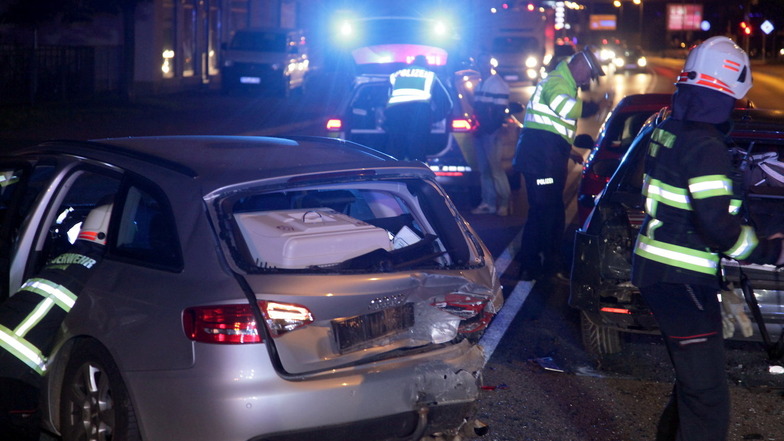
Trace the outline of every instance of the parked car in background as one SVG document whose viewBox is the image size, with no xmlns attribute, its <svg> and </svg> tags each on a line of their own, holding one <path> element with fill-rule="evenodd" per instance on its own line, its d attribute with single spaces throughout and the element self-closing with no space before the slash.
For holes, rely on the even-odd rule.
<svg viewBox="0 0 784 441">
<path fill-rule="evenodd" d="M 669 110 L 663 109 L 648 119 L 632 143 L 606 187 L 596 200 L 595 207 L 584 225 L 576 233 L 569 305 L 580 310 L 583 342 L 588 350 L 599 355 L 619 352 L 622 348 L 621 334 L 626 332 L 655 333 L 658 329 L 652 314 L 637 289 L 630 281 L 631 262 L 634 244 L 644 217 L 642 189 L 644 159 L 649 138 L 657 122 L 665 118 Z M 784 158 L 784 111 L 736 108 L 733 112 L 730 150 L 736 170 L 734 185 L 742 188 L 744 203 L 741 214 L 764 235 L 784 230 L 784 181 L 774 182 L 759 175 L 752 179 L 755 159 L 762 157 Z M 723 258 L 722 272 L 728 284 L 728 293 L 736 298 L 756 299 L 759 305 L 759 315 L 749 306 L 746 313 L 757 323 L 753 338 L 765 342 L 769 353 L 781 357 L 781 346 L 776 349 L 770 335 L 780 335 L 784 324 L 784 282 L 780 270 L 772 265 L 748 265 Z M 734 338 L 744 338 L 736 331 Z"/>
<path fill-rule="evenodd" d="M 455 103 L 451 112 L 446 118 L 432 122 L 430 138 L 426 148 L 427 163 L 436 175 L 439 182 L 453 194 L 458 193 L 471 200 L 479 197 L 479 173 L 475 163 L 473 134 L 477 127 L 472 106 L 474 91 L 480 80 L 479 72 L 466 68 L 441 79 Z M 384 116 L 384 112 L 389 94 L 389 75 L 367 74 L 356 77 L 352 89 L 339 108 L 339 112 L 327 120 L 326 129 L 328 136 L 345 139 L 383 151 L 388 147 Z M 513 114 L 522 112 L 524 108 L 518 103 L 510 103 L 508 116 L 499 131 L 497 142 L 503 148 L 502 163 L 512 182 L 519 181 L 517 173 L 512 170 L 512 161 L 516 144 L 522 125 Z"/>
<path fill-rule="evenodd" d="M 623 156 L 645 121 L 653 114 L 662 108 L 670 105 L 672 97 L 670 93 L 631 94 L 621 99 L 605 119 L 595 141 L 588 134 L 580 134 L 575 140 L 575 145 L 581 148 L 591 149 L 582 169 L 577 195 L 578 211 L 578 222 L 581 226 L 593 208 L 595 198 L 602 190 L 614 172 Z"/>
<path fill-rule="evenodd" d="M 236 31 L 228 45 L 224 46 L 221 74 L 221 86 L 224 93 L 239 90 L 259 90 L 272 92 L 284 96 L 288 95 L 292 89 L 302 89 L 309 71 L 308 45 L 303 31 L 277 28 L 247 28 Z"/>
<path fill-rule="evenodd" d="M 474 404 L 479 395 L 484 357 L 477 341 L 503 301 L 502 289 L 489 252 L 423 163 L 401 162 L 365 146 L 323 138 L 199 137 L 153 137 L 94 140 L 90 142 L 57 141 L 1 153 L 0 217 L 1 300 L 71 243 L 85 215 L 109 194 L 114 201 L 105 254 L 68 314 L 46 364 L 43 419 L 47 429 L 68 439 L 118 439 L 232 441 L 302 439 L 336 440 L 413 439 L 474 429 Z"/>
</svg>

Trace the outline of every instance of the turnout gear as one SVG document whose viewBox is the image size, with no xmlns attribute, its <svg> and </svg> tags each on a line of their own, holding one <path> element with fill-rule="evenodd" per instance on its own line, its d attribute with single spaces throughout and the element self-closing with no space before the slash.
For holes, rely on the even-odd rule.
<svg viewBox="0 0 784 441">
<path fill-rule="evenodd" d="M 651 309 L 664 338 L 676 378 L 670 402 L 661 415 L 656 440 L 721 441 L 727 438 L 730 403 L 730 396 L 726 379 L 723 341 L 724 327 L 717 294 L 720 290 L 720 261 L 723 256 L 759 263 L 774 263 L 780 254 L 781 241 L 758 238 L 755 231 L 738 214 L 740 202 L 733 189 L 731 156 L 725 141 L 730 113 L 736 99 L 745 95 L 751 82 L 745 55 L 727 38 L 708 39 L 689 54 L 674 97 L 671 116 L 654 128 L 648 145 L 643 183 L 646 216 L 637 238 L 632 259 L 632 280 Z"/>
<path fill-rule="evenodd" d="M 708 39 L 700 45 L 693 48 L 690 52 L 676 84 L 688 84 L 715 90 L 731 96 L 736 99 L 742 99 L 752 86 L 752 80 L 749 59 L 746 53 L 729 38 L 721 36 L 716 36 Z"/>
<path fill-rule="evenodd" d="M 0 432 L 11 432 L 17 434 L 28 433 L 33 434 L 37 432 L 36 395 L 41 379 L 47 372 L 47 358 L 51 350 L 60 325 L 75 303 L 79 294 L 103 255 L 107 227 L 112 204 L 96 207 L 85 219 L 80 233 L 71 250 L 50 260 L 38 275 L 24 282 L 20 289 L 0 306 L 0 394 Z M 26 421 L 17 421 L 19 415 L 25 416 Z M 18 394 L 9 391 L 23 391 Z"/>
<path fill-rule="evenodd" d="M 88 214 L 72 250 L 50 260 L 38 275 L 24 282 L 20 289 L 4 303 L 0 309 L 0 347 L 17 359 L 18 363 L 13 369 L 6 363 L 0 363 L 0 376 L 7 377 L 9 373 L 16 372 L 20 378 L 26 369 L 30 369 L 40 375 L 44 375 L 46 371 L 46 359 L 56 332 L 65 316 L 73 306 L 80 291 L 103 253 L 103 246 L 105 242 L 105 233 L 111 211 L 111 204 L 98 206 Z M 6 353 L 0 361 L 7 359 Z"/>
</svg>

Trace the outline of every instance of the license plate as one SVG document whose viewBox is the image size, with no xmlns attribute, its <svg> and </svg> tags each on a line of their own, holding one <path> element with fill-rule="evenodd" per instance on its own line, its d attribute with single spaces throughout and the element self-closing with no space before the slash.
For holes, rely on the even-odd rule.
<svg viewBox="0 0 784 441">
<path fill-rule="evenodd" d="M 261 81 L 260 77 L 240 77 L 240 83 L 245 84 L 259 84 L 262 82 Z"/>
<path fill-rule="evenodd" d="M 349 318 L 332 321 L 332 329 L 341 352 L 349 352 L 366 346 L 369 342 L 398 333 L 414 325 L 414 307 L 411 303 Z"/>
<path fill-rule="evenodd" d="M 517 75 L 505 75 L 504 78 L 505 80 L 510 81 L 517 81 L 519 80 L 519 76 Z"/>
</svg>

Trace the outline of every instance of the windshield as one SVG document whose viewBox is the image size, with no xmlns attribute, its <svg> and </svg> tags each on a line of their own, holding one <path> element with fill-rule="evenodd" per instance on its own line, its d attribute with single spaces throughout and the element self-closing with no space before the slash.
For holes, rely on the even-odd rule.
<svg viewBox="0 0 784 441">
<path fill-rule="evenodd" d="M 530 37 L 510 37 L 498 37 L 493 40 L 492 51 L 498 53 L 509 53 L 530 52 L 535 52 L 538 48 L 538 43 L 537 39 Z"/>
<path fill-rule="evenodd" d="M 230 49 L 251 51 L 270 52 L 286 52 L 287 46 L 287 37 L 285 33 L 254 31 L 239 31 L 232 40 L 230 45 Z"/>
</svg>

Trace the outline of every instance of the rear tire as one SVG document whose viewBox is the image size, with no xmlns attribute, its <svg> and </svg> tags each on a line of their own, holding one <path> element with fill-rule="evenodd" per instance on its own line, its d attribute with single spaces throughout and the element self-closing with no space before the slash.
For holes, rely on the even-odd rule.
<svg viewBox="0 0 784 441">
<path fill-rule="evenodd" d="M 622 350 L 622 343 L 620 331 L 603 325 L 599 325 L 594 322 L 585 311 L 581 311 L 580 316 L 583 345 L 588 352 L 595 355 L 608 355 L 617 353 Z"/>
<path fill-rule="evenodd" d="M 141 441 L 136 417 L 127 390 L 116 365 L 107 351 L 99 345 L 87 342 L 76 343 L 65 371 L 60 407 L 61 425 L 60 429 L 64 440 L 117 441 Z"/>
</svg>

